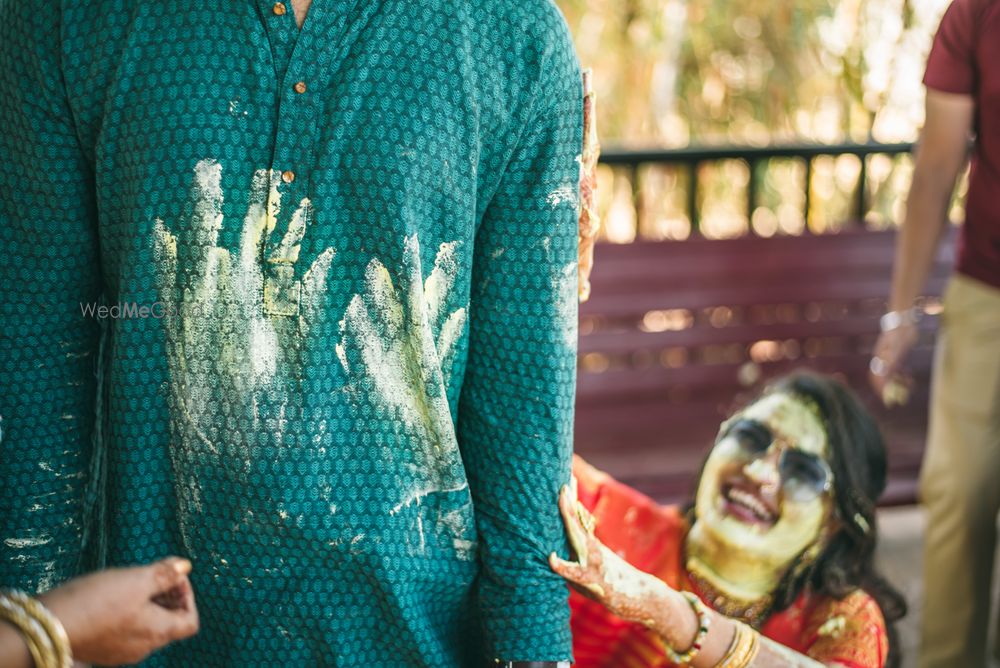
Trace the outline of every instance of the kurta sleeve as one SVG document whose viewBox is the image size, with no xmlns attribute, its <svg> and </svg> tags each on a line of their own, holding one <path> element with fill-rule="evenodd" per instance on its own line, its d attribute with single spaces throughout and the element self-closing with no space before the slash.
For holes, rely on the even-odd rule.
<svg viewBox="0 0 1000 668">
<path fill-rule="evenodd" d="M 77 573 L 81 567 L 84 495 L 87 486 L 95 394 L 95 349 L 99 335 L 96 321 L 83 315 L 80 304 L 94 303 L 100 290 L 93 179 L 76 133 L 61 71 L 59 2 L 5 3 L 0 32 L 0 155 L 4 161 L 0 176 L 0 393 L 0 585 L 42 590 Z"/>
<path fill-rule="evenodd" d="M 566 584 L 548 567 L 547 558 L 553 550 L 565 555 L 567 548 L 557 505 L 559 488 L 569 480 L 572 444 L 578 297 L 577 256 L 579 173 L 578 157 L 582 146 L 582 87 L 580 69 L 567 32 L 563 32 L 550 48 L 533 107 L 480 224 L 475 239 L 470 304 L 468 358 L 458 413 L 458 437 L 474 502 L 481 561 L 478 595 L 487 646 L 496 658 L 506 661 L 565 661 L 572 657 Z"/>
</svg>

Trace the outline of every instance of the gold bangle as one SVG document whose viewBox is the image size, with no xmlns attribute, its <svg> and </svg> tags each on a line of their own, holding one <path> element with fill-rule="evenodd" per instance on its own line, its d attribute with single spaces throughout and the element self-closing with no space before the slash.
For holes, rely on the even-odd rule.
<svg viewBox="0 0 1000 668">
<path fill-rule="evenodd" d="M 760 645 L 760 638 L 757 632 L 744 623 L 734 620 L 735 631 L 733 640 L 728 651 L 716 668 L 747 668 L 752 663 L 759 651 Z"/>
<path fill-rule="evenodd" d="M 37 668 L 71 668 L 73 664 L 71 646 L 63 624 L 41 602 L 19 591 L 6 590 L 0 593 L 0 615 L 17 626 L 25 637 Z"/>
<path fill-rule="evenodd" d="M 37 599 L 18 592 L 23 608 L 42 626 L 50 641 L 55 655 L 53 666 L 57 668 L 72 668 L 73 660 L 71 646 L 68 636 L 60 620 L 46 607 Z"/>
<path fill-rule="evenodd" d="M 49 668 L 52 656 L 52 652 L 50 644 L 45 636 L 43 628 L 27 612 L 18 602 L 5 593 L 0 593 L 0 620 L 8 622 L 14 626 L 20 633 L 30 653 L 35 668 Z"/>
</svg>

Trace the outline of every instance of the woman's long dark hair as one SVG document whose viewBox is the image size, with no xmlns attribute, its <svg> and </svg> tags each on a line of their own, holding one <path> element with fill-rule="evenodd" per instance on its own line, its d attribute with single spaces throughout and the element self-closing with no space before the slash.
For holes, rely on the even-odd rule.
<svg viewBox="0 0 1000 668">
<path fill-rule="evenodd" d="M 789 607 L 805 589 L 836 598 L 842 598 L 860 587 L 876 600 L 885 619 L 889 644 L 888 667 L 899 666 L 900 655 L 895 624 L 907 611 L 905 599 L 876 569 L 874 561 L 877 539 L 876 502 L 887 484 L 887 455 L 884 441 L 876 421 L 852 392 L 834 378 L 806 372 L 799 372 L 776 381 L 768 390 L 790 393 L 814 404 L 822 415 L 830 451 L 830 465 L 833 472 L 833 490 L 836 515 L 842 524 L 815 560 L 804 567 L 793 566 L 775 592 L 774 605 L 776 611 Z"/>
</svg>

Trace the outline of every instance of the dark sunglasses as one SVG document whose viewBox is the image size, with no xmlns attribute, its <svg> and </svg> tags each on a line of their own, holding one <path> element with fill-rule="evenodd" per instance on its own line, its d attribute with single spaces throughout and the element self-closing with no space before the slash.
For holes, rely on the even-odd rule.
<svg viewBox="0 0 1000 668">
<path fill-rule="evenodd" d="M 807 502 L 829 491 L 832 486 L 833 476 L 832 471 L 824 459 L 814 454 L 804 451 L 776 438 L 771 431 L 763 424 L 754 420 L 738 419 L 724 430 L 721 438 L 730 437 L 735 439 L 741 451 L 751 460 L 763 457 L 772 446 L 777 443 L 783 446 L 780 451 L 778 467 L 783 491 L 786 497 L 798 502 Z"/>
</svg>

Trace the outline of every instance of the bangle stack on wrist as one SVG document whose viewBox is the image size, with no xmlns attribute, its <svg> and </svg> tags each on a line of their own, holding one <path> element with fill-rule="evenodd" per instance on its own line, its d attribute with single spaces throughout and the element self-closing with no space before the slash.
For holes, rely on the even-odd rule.
<svg viewBox="0 0 1000 668">
<path fill-rule="evenodd" d="M 751 665 L 759 650 L 760 640 L 757 632 L 744 623 L 734 620 L 735 630 L 733 641 L 725 656 L 716 668 L 746 668 Z"/>
<path fill-rule="evenodd" d="M 73 661 L 70 643 L 64 628 L 57 618 L 37 600 L 17 590 L 0 590 L 0 621 L 7 621 L 19 629 L 28 647 L 36 668 L 71 668 Z"/>
</svg>

